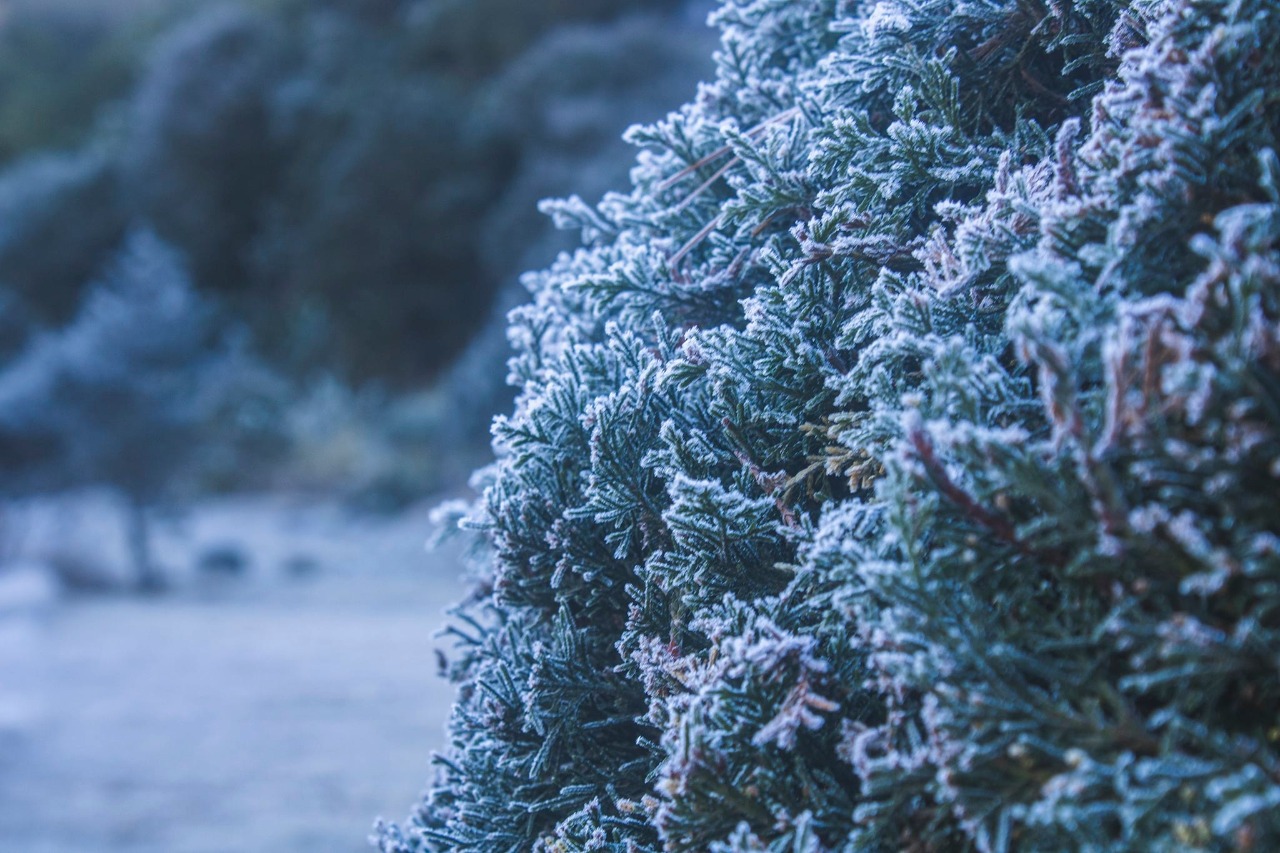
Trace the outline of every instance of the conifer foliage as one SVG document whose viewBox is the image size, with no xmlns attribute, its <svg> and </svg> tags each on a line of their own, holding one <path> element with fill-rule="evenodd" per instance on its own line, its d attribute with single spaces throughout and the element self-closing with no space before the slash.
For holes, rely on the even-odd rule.
<svg viewBox="0 0 1280 853">
<path fill-rule="evenodd" d="M 585 248 L 527 279 L 534 302 L 512 314 L 517 409 L 494 425 L 499 461 L 481 476 L 485 495 L 462 519 L 487 542 L 485 583 L 460 611 L 459 699 L 436 782 L 407 824 L 380 829 L 383 851 L 1268 850 L 1280 848 L 1280 166 L 1280 13 L 1266 0 L 730 0 L 712 17 L 723 33 L 716 80 L 664 122 L 629 133 L 643 148 L 630 194 L 547 205 L 563 224 L 582 228 Z"/>
</svg>

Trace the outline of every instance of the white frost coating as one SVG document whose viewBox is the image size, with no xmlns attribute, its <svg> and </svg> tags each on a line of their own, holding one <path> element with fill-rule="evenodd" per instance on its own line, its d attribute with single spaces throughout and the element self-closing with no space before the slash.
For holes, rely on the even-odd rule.
<svg viewBox="0 0 1280 853">
<path fill-rule="evenodd" d="M 870 13 L 863 22 L 864 33 L 868 39 L 874 39 L 883 33 L 901 33 L 909 31 L 911 27 L 910 21 L 901 4 L 895 0 L 883 0 L 875 4 Z"/>
</svg>

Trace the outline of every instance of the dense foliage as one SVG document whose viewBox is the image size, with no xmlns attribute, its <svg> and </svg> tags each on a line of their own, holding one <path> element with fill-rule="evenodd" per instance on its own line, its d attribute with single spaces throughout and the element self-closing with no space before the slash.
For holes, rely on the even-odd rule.
<svg viewBox="0 0 1280 853">
<path fill-rule="evenodd" d="M 631 194 L 548 206 L 563 223 L 581 227 L 586 247 L 527 279 L 535 301 L 512 314 L 517 408 L 494 426 L 500 461 L 480 477 L 485 495 L 463 518 L 487 544 L 485 579 L 460 613 L 459 698 L 436 782 L 409 822 L 380 830 L 383 851 L 1258 850 L 1280 848 L 1280 291 L 1279 16 L 1270 0 L 728 0 L 713 17 L 724 32 L 716 79 L 684 110 L 629 135 L 643 147 Z"/>
</svg>

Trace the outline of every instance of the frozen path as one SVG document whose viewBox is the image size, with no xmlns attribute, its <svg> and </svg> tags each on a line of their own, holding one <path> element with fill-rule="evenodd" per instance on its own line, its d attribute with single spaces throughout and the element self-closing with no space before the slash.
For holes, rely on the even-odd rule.
<svg viewBox="0 0 1280 853">
<path fill-rule="evenodd" d="M 426 571 L 321 572 L 314 577 L 270 582 L 234 581 L 215 588 L 186 588 L 153 600 L 127 597 L 72 600 L 26 620 L 22 661 L 7 660 L 8 690 L 29 708 L 29 722 L 0 734 L 0 850 L 28 853 L 196 853 L 360 851 L 375 817 L 403 818 L 431 774 L 429 751 L 440 746 L 452 688 L 437 678 L 434 650 L 443 608 L 462 592 L 452 565 Z"/>
</svg>

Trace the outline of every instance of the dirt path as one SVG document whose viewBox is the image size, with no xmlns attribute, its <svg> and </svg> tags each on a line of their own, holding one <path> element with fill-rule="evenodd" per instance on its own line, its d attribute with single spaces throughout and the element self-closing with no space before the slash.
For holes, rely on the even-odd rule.
<svg viewBox="0 0 1280 853">
<path fill-rule="evenodd" d="M 30 853 L 212 853 L 368 850 L 364 840 L 375 817 L 403 818 L 430 775 L 429 752 L 441 744 L 451 689 L 435 677 L 434 635 L 444 607 L 461 593 L 455 570 L 392 570 L 320 574 L 311 578 L 182 590 L 157 599 L 105 598 L 56 603 L 45 612 L 7 623 L 10 654 L 1 668 L 9 695 L 21 697 L 26 723 L 0 730 L 0 850 Z"/>
</svg>

